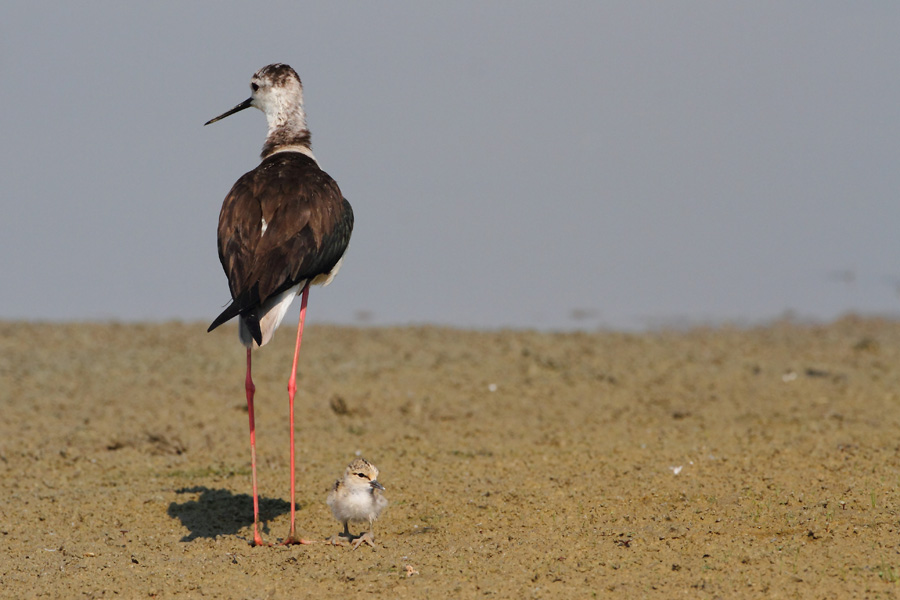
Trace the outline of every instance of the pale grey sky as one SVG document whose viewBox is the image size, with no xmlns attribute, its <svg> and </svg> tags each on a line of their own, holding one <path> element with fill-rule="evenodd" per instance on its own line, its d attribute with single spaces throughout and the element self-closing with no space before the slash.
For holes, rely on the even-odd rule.
<svg viewBox="0 0 900 600">
<path fill-rule="evenodd" d="M 333 284 L 310 295 L 310 322 L 357 323 L 362 310 L 375 324 L 421 322 L 480 327 L 633 328 L 679 320 L 757 322 L 793 309 L 800 317 L 832 318 L 845 311 L 900 313 L 900 167 L 900 4 L 818 2 L 464 2 L 310 3 L 296 2 L 6 3 L 0 10 L 0 71 L 4 89 L 0 122 L 0 255 L 0 319 L 213 320 L 229 297 L 215 251 L 216 220 L 223 197 L 237 177 L 256 165 L 266 129 L 263 114 L 250 110 L 206 128 L 201 124 L 247 97 L 250 74 L 269 62 L 289 62 L 302 76 L 315 154 L 355 207 L 357 226 L 342 271 Z"/>
</svg>

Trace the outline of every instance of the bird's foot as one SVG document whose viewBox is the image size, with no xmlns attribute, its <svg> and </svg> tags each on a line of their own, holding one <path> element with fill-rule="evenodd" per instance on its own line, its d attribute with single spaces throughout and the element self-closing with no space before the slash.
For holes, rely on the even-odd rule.
<svg viewBox="0 0 900 600">
<path fill-rule="evenodd" d="M 374 541 L 374 537 L 372 532 L 364 532 L 358 536 L 354 539 L 351 545 L 354 550 L 358 548 L 362 543 L 367 543 L 370 547 L 376 548 Z"/>
<path fill-rule="evenodd" d="M 326 539 L 324 542 L 336 546 L 345 546 L 349 545 L 352 541 L 354 537 L 341 534 L 337 534 Z"/>
<path fill-rule="evenodd" d="M 262 541 L 262 537 L 259 533 L 259 529 L 256 528 L 256 524 L 253 527 L 253 541 L 249 544 L 254 547 L 261 546 L 271 546 L 271 544 L 268 544 Z"/>
<path fill-rule="evenodd" d="M 281 545 L 309 545 L 317 543 L 316 541 L 303 539 L 304 538 L 298 538 L 293 535 L 291 535 L 281 542 Z"/>
</svg>

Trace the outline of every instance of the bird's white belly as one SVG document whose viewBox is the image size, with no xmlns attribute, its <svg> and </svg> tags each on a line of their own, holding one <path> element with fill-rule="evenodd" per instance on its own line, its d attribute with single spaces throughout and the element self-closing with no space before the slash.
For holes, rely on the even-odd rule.
<svg viewBox="0 0 900 600">
<path fill-rule="evenodd" d="M 275 331 L 282 321 L 295 296 L 299 294 L 308 281 L 303 279 L 298 284 L 271 298 L 264 303 L 260 310 L 260 328 L 262 336 L 262 342 L 260 346 L 266 345 L 273 337 Z M 312 279 L 311 284 L 327 286 L 332 281 L 339 271 L 343 260 L 343 255 L 328 273 L 319 275 Z M 239 335 L 242 344 L 247 347 L 256 346 L 251 334 L 242 317 L 240 318 Z"/>
<path fill-rule="evenodd" d="M 312 284 L 326 286 L 331 283 L 331 282 L 337 274 L 342 264 L 343 256 L 342 256 L 328 274 L 319 275 L 312 280 Z"/>
<path fill-rule="evenodd" d="M 262 342 L 260 346 L 267 344 L 273 337 L 275 331 L 283 319 L 291 303 L 295 297 L 302 289 L 306 282 L 305 280 L 285 291 L 267 300 L 260 309 L 260 329 L 262 336 Z M 239 334 L 242 344 L 248 347 L 256 344 L 242 316 L 240 320 Z"/>
<path fill-rule="evenodd" d="M 350 493 L 342 497 L 337 501 L 332 503 L 332 510 L 335 518 L 341 521 L 368 521 L 373 520 L 377 516 L 374 496 L 370 490 L 363 490 L 358 492 Z"/>
</svg>

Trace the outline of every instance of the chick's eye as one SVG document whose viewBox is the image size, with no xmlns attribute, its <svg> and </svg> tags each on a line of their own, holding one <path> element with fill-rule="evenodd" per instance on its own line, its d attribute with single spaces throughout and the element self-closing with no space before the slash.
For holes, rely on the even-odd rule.
<svg viewBox="0 0 900 600">
<path fill-rule="evenodd" d="M 259 85 L 254 82 L 255 83 L 251 83 L 251 88 L 253 92 L 258 91 L 259 87 Z"/>
<path fill-rule="evenodd" d="M 361 473 L 357 473 L 357 476 L 361 478 L 366 478 L 365 474 Z"/>
</svg>

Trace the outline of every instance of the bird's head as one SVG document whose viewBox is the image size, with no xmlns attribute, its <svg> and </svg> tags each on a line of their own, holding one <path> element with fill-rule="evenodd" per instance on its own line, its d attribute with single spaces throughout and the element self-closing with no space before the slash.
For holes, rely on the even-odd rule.
<svg viewBox="0 0 900 600">
<path fill-rule="evenodd" d="M 377 480 L 379 472 L 377 468 L 366 460 L 362 458 L 357 458 L 350 463 L 345 471 L 344 482 L 350 489 L 368 488 L 382 490 L 386 489 Z"/>
<path fill-rule="evenodd" d="M 213 123 L 247 108 L 254 107 L 265 112 L 270 130 L 283 126 L 290 120 L 299 118 L 305 127 L 305 119 L 303 113 L 303 92 L 301 80 L 295 71 L 288 64 L 276 63 L 260 68 L 251 78 L 251 96 L 247 99 L 224 113 L 208 121 L 205 125 Z"/>
</svg>

